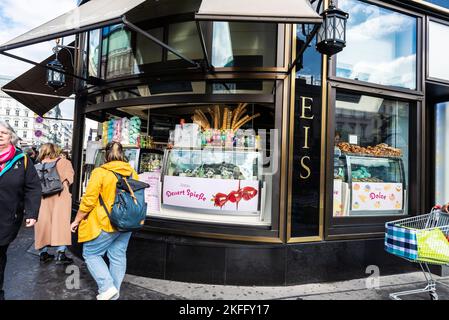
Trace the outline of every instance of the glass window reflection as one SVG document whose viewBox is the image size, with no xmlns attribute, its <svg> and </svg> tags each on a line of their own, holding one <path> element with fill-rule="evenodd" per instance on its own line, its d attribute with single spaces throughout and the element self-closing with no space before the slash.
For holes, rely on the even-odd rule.
<svg viewBox="0 0 449 320">
<path fill-rule="evenodd" d="M 299 59 L 297 66 L 296 75 L 296 79 L 302 80 L 305 84 L 310 85 L 321 86 L 322 55 L 315 49 L 316 41 L 316 37 L 313 38 L 308 47 Z M 305 44 L 307 36 L 312 30 L 314 26 L 301 24 L 297 25 L 296 36 L 296 50 L 299 51 Z"/>
<path fill-rule="evenodd" d="M 187 57 L 191 59 L 203 59 L 203 53 L 199 36 L 195 22 L 189 21 L 190 22 L 185 22 L 173 24 L 169 25 L 169 30 L 168 45 L 175 49 L 182 54 Z M 175 60 L 180 59 L 179 57 L 170 52 L 168 54 L 168 60 Z"/>
<path fill-rule="evenodd" d="M 442 39 L 448 39 L 449 35 L 449 26 L 431 21 L 429 23 L 429 55 L 428 59 L 429 63 L 429 77 L 436 78 L 445 80 L 449 80 L 449 66 L 447 63 L 447 53 L 449 49 L 448 41 L 442 41 Z"/>
<path fill-rule="evenodd" d="M 212 65 L 216 67 L 274 67 L 276 63 L 276 58 L 277 28 L 276 24 L 264 23 L 217 22 L 213 22 L 213 29 L 212 60 Z"/>
<path fill-rule="evenodd" d="M 412 89 L 416 89 L 416 45 L 417 23 L 415 18 L 387 9 L 356 0 L 340 0 L 338 4 L 341 9 L 349 13 L 347 28 L 347 47 L 337 55 L 337 76 L 384 85 L 394 86 Z"/>
<path fill-rule="evenodd" d="M 162 61 L 162 57 L 163 51 L 162 47 L 146 37 L 139 33 L 137 33 L 136 42 L 136 58 L 138 66 L 143 66 L 147 64 L 156 63 Z M 163 42 L 163 28 L 156 28 L 146 31 L 150 34 L 159 40 Z"/>
<path fill-rule="evenodd" d="M 97 77 L 98 75 L 98 68 L 100 53 L 100 29 L 98 29 L 90 31 L 89 36 L 89 49 L 88 70 L 90 76 Z"/>
<path fill-rule="evenodd" d="M 122 25 L 114 25 L 114 26 L 103 28 L 103 46 L 102 61 L 106 61 L 105 67 L 103 71 L 106 78 L 111 78 L 119 76 L 130 75 L 134 73 L 135 65 L 135 61 L 131 45 L 131 32 Z"/>
</svg>

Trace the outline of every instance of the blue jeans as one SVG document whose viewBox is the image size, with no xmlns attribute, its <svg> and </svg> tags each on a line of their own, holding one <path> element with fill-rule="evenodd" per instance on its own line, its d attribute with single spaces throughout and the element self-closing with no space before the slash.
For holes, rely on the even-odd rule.
<svg viewBox="0 0 449 320">
<path fill-rule="evenodd" d="M 131 236 L 131 232 L 117 232 L 109 233 L 101 231 L 100 235 L 93 240 L 84 243 L 83 250 L 83 255 L 89 271 L 96 282 L 100 293 L 102 293 L 114 286 L 119 291 L 122 282 L 126 272 L 126 253 L 129 241 Z M 106 252 L 109 260 L 109 269 L 103 258 L 103 256 Z"/>
</svg>

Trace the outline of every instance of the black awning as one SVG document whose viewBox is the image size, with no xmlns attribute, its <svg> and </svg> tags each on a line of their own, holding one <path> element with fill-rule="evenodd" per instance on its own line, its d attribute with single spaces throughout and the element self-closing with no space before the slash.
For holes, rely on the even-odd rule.
<svg viewBox="0 0 449 320">
<path fill-rule="evenodd" d="M 47 70 L 45 67 L 50 61 L 55 59 L 55 55 L 52 55 L 40 63 L 40 66 L 36 66 L 19 76 L 2 87 L 2 90 L 7 94 L 37 114 L 42 116 L 74 93 L 73 77 L 67 76 L 66 79 L 66 86 L 60 89 L 56 92 L 46 84 L 46 74 Z M 72 57 L 67 50 L 61 50 L 58 54 L 58 58 L 66 68 L 67 73 L 73 73 Z M 74 55 L 73 49 L 70 49 L 73 57 Z M 73 43 L 69 45 L 73 47 Z"/>
</svg>

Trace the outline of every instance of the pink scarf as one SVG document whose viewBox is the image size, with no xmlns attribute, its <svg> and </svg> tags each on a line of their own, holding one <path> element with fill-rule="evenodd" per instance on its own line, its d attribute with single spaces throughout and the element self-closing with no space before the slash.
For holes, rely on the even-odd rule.
<svg viewBox="0 0 449 320">
<path fill-rule="evenodd" d="M 15 154 L 16 149 L 15 148 L 11 143 L 4 151 L 0 153 L 0 172 L 3 170 L 7 162 L 13 158 Z"/>
</svg>

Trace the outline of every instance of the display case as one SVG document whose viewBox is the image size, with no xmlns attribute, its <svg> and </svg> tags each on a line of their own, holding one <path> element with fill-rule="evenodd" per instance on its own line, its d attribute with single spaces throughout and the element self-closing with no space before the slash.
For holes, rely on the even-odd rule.
<svg viewBox="0 0 449 320">
<path fill-rule="evenodd" d="M 133 147 L 124 147 L 124 153 L 126 159 L 138 174 L 146 172 L 160 171 L 162 167 L 163 157 L 164 152 L 158 149 L 148 149 Z M 104 164 L 105 158 L 105 149 L 98 149 L 95 156 L 95 167 L 98 167 Z"/>
<path fill-rule="evenodd" d="M 157 149 L 141 149 L 140 152 L 140 156 L 138 164 L 138 169 L 137 171 L 140 175 L 141 173 L 150 172 L 161 171 L 162 167 L 164 151 Z"/>
<path fill-rule="evenodd" d="M 367 216 L 400 215 L 406 214 L 406 194 L 407 188 L 402 157 L 388 156 L 361 155 L 342 153 L 334 157 L 334 217 L 343 216 Z"/>
<path fill-rule="evenodd" d="M 163 169 L 162 200 L 162 206 L 182 208 L 187 208 L 197 213 L 236 215 L 260 215 L 264 204 L 265 185 L 262 173 L 262 152 L 234 148 L 228 151 L 222 148 L 174 148 L 165 150 Z"/>
</svg>

